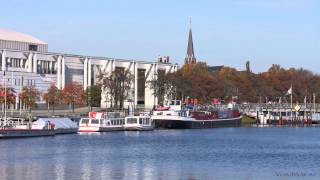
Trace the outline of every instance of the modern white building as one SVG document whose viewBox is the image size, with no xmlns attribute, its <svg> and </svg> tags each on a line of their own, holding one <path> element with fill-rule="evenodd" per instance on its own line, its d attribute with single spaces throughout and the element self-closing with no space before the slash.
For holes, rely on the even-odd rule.
<svg viewBox="0 0 320 180">
<path fill-rule="evenodd" d="M 48 44 L 40 40 L 29 35 L 8 30 L 0 29 L 0 70 L 1 68 L 0 83 L 3 86 L 5 82 L 6 85 L 14 88 L 18 95 L 23 87 L 33 85 L 37 87 L 41 93 L 45 93 L 50 85 L 54 83 L 59 89 L 63 89 L 67 83 L 76 82 L 82 84 L 84 89 L 97 83 L 97 75 L 101 72 L 111 72 L 117 68 L 124 68 L 130 70 L 135 77 L 132 88 L 133 95 L 132 99 L 135 105 L 141 104 L 148 108 L 158 103 L 152 92 L 145 82 L 152 79 L 160 69 L 166 72 L 173 72 L 178 69 L 178 65 L 170 63 L 166 61 L 150 62 L 136 60 L 134 59 L 130 60 L 90 56 L 48 52 Z M 107 107 L 108 103 L 104 95 L 102 95 L 101 106 Z M 19 109 L 19 98 L 17 96 L 15 108 Z M 5 70 L 6 77 L 3 76 Z M 129 102 L 127 100 L 125 104 Z"/>
</svg>

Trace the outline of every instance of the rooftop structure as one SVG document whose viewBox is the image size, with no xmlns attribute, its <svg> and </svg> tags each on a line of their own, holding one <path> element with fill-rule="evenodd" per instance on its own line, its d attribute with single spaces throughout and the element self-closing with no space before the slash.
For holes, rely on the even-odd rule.
<svg viewBox="0 0 320 180">
<path fill-rule="evenodd" d="M 30 35 L 5 29 L 0 29 L 0 49 L 10 49 L 15 50 L 34 51 L 47 52 L 48 50 L 48 44 Z"/>
</svg>

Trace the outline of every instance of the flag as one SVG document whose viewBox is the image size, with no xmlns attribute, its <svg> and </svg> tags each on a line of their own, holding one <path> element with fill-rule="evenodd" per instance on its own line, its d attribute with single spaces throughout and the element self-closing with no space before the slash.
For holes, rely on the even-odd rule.
<svg viewBox="0 0 320 180">
<path fill-rule="evenodd" d="M 279 104 L 283 103 L 282 102 L 282 98 L 280 96 L 279 100 Z"/>
<path fill-rule="evenodd" d="M 305 95 L 304 100 L 304 104 L 308 103 L 307 102 L 307 97 Z"/>
<path fill-rule="evenodd" d="M 286 95 L 292 95 L 292 85 L 288 91 L 287 91 Z"/>
</svg>

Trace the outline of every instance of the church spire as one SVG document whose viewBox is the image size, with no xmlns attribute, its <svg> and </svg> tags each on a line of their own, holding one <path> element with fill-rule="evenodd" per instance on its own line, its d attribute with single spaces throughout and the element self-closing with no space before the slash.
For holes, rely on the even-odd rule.
<svg viewBox="0 0 320 180">
<path fill-rule="evenodd" d="M 188 41 L 187 54 L 185 60 L 185 64 L 194 63 L 196 63 L 196 59 L 194 54 L 193 41 L 192 35 L 191 22 L 191 18 L 190 20 L 190 24 L 189 37 Z"/>
</svg>

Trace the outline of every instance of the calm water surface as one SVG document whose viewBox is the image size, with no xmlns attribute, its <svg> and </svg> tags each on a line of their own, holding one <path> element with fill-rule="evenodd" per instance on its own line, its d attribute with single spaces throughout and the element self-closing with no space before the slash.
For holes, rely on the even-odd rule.
<svg viewBox="0 0 320 180">
<path fill-rule="evenodd" d="M 0 179 L 77 179 L 201 179 L 320 179 L 320 128 L 223 128 L 219 129 L 193 130 L 159 130 L 151 132 L 117 132 L 97 134 L 65 135 L 52 137 L 0 140 Z"/>
</svg>

